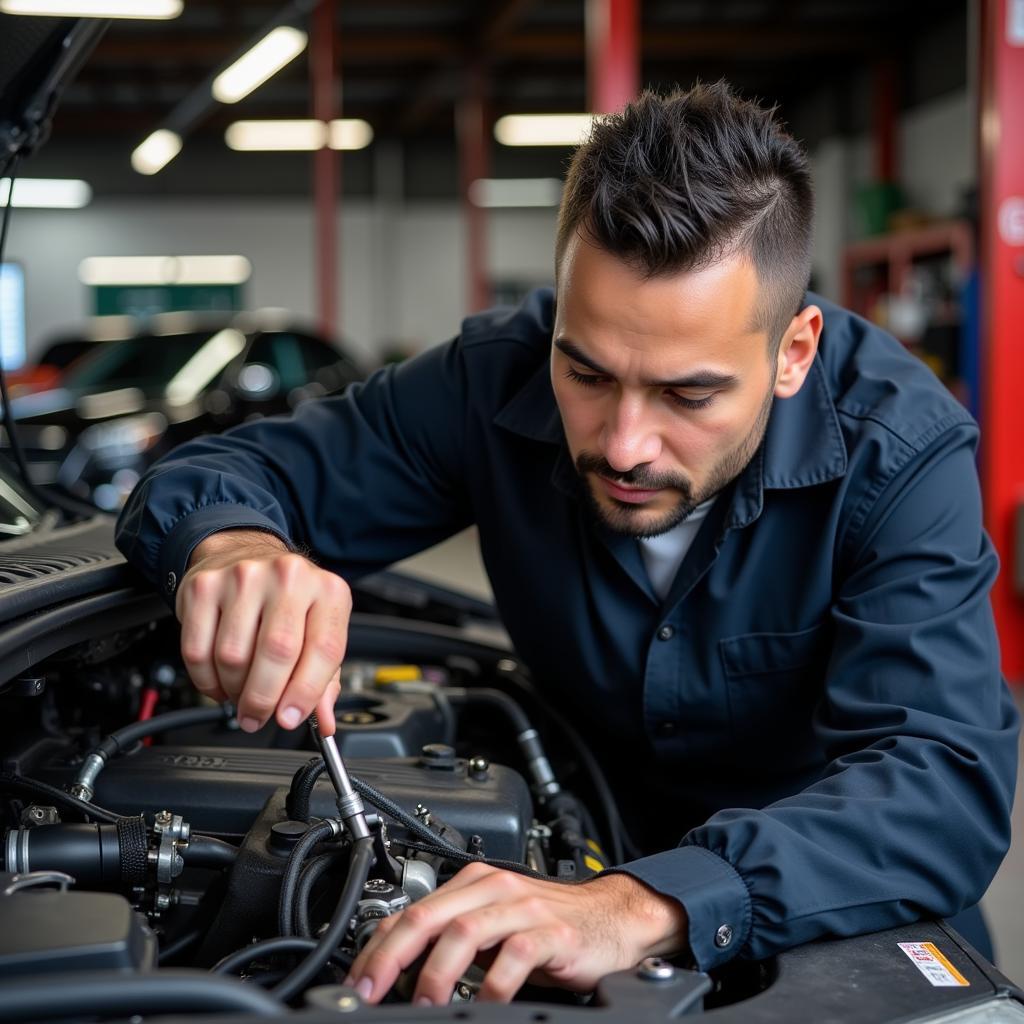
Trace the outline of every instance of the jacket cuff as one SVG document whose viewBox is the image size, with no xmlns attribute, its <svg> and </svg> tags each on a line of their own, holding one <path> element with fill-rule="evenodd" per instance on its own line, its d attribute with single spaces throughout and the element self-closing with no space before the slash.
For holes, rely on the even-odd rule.
<svg viewBox="0 0 1024 1024">
<path fill-rule="evenodd" d="M 677 900 L 687 912 L 690 952 L 699 970 L 707 971 L 732 959 L 748 941 L 751 925 L 751 899 L 746 885 L 737 871 L 724 859 L 702 847 L 690 845 L 663 852 L 621 865 L 612 870 L 630 875 L 659 893 Z"/>
<path fill-rule="evenodd" d="M 162 596 L 174 611 L 177 586 L 187 570 L 188 562 L 195 547 L 210 535 L 228 529 L 255 529 L 271 533 L 280 539 L 292 550 L 297 550 L 291 541 L 273 520 L 259 512 L 241 505 L 230 504 L 200 507 L 182 517 L 167 533 L 160 548 L 158 585 Z"/>
</svg>

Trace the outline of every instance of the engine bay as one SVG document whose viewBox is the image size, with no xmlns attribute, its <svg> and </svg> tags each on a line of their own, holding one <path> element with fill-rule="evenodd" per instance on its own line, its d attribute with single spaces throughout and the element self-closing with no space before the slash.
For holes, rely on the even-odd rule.
<svg viewBox="0 0 1024 1024">
<path fill-rule="evenodd" d="M 126 576 L 113 554 L 80 571 L 56 601 L 52 575 L 9 587 L 7 605 L 18 612 L 0 626 L 0 754 L 0 1021 L 219 1020 L 295 1014 L 315 1023 L 345 1015 L 369 1021 L 422 1019 L 422 1009 L 409 1005 L 419 964 L 412 964 L 380 1005 L 365 1005 L 345 982 L 349 964 L 383 920 L 424 897 L 474 860 L 573 884 L 635 856 L 601 766 L 568 720 L 546 705 L 486 608 L 456 594 L 390 574 L 359 585 L 336 714 L 336 743 L 365 814 L 366 834 L 350 830 L 351 805 L 341 794 L 311 727 L 285 731 L 271 723 L 254 736 L 239 730 L 232 709 L 199 699 L 180 662 L 178 626 L 160 600 Z M 701 1013 L 723 1022 L 828 1019 L 853 1022 L 942 1020 L 968 1003 L 984 1008 L 984 1021 L 1024 1021 L 1017 991 L 939 921 L 885 933 L 802 947 L 763 963 L 738 959 L 709 975 L 657 958 L 605 978 L 588 994 L 525 985 L 510 1007 L 477 1001 L 483 968 L 470 966 L 453 992 L 451 1007 L 432 1007 L 430 1014 L 445 1020 L 569 1022 L 581 1015 L 633 1022 Z M 969 987 L 918 990 L 915 970 L 898 941 L 939 941 Z M 858 980 L 866 970 L 890 979 L 867 999 Z"/>
<path fill-rule="evenodd" d="M 115 941 L 103 933 L 84 943 L 50 930 L 31 955 L 25 952 L 24 928 L 0 950 L 0 974 L 54 972 L 87 962 L 93 968 L 184 966 L 206 969 L 251 942 L 293 935 L 310 940 L 325 926 L 351 857 L 352 842 L 338 823 L 337 796 L 323 768 L 310 730 L 283 731 L 272 722 L 254 737 L 240 731 L 230 708 L 200 702 L 176 656 L 176 625 L 168 619 L 112 639 L 103 651 L 92 640 L 63 652 L 18 681 L 3 727 L 5 795 L 2 844 L 5 871 L 46 886 L 66 875 L 69 898 L 86 888 L 132 909 Z M 534 728 L 510 690 L 510 680 L 526 689 L 518 663 L 495 648 L 489 665 L 460 653 L 442 665 L 354 658 L 343 667 L 343 694 L 336 707 L 337 744 L 363 796 L 374 836 L 375 861 L 334 962 L 353 956 L 381 918 L 432 891 L 467 861 L 484 859 L 567 880 L 586 878 L 608 866 L 591 812 L 557 782 Z M 283 957 L 273 955 L 243 964 L 252 979 L 280 970 Z M 295 854 L 303 835 L 333 819 L 336 831 Z M 80 916 L 73 901 L 55 900 L 54 913 L 75 922 Z M 286 879 L 302 897 L 289 916 L 283 908 Z M 473 984 L 468 978 L 459 989 L 470 998 Z"/>
</svg>

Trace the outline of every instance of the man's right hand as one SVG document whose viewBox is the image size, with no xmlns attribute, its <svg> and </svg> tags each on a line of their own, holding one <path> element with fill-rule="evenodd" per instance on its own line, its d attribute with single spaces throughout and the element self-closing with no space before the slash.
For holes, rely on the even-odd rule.
<svg viewBox="0 0 1024 1024">
<path fill-rule="evenodd" d="M 255 732 L 274 714 L 282 728 L 296 728 L 316 708 L 324 735 L 334 733 L 334 704 L 340 690 L 340 664 L 345 652 L 352 601 L 349 587 L 339 576 L 321 569 L 300 554 L 290 552 L 274 534 L 250 530 L 228 530 L 212 535 L 196 546 L 177 592 L 176 613 L 182 626 L 181 651 L 185 666 L 198 690 L 212 699 L 235 702 L 241 729 Z"/>
</svg>

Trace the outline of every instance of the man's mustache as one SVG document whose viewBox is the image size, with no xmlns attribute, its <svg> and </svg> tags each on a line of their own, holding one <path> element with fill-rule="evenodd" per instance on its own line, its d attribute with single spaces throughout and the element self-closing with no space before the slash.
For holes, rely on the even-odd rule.
<svg viewBox="0 0 1024 1024">
<path fill-rule="evenodd" d="M 625 472 L 614 469 L 603 457 L 582 451 L 577 457 L 575 462 L 577 470 L 582 477 L 592 472 L 617 484 L 649 490 L 658 490 L 672 488 L 680 491 L 685 495 L 689 494 L 691 487 L 689 480 L 677 475 L 655 473 L 648 464 L 640 464 Z"/>
</svg>

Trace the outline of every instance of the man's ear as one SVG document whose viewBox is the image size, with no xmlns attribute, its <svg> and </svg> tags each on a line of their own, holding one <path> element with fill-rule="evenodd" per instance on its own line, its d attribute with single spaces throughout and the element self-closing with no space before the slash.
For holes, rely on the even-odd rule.
<svg viewBox="0 0 1024 1024">
<path fill-rule="evenodd" d="M 792 320 L 786 331 L 779 348 L 776 381 L 774 392 L 775 397 L 784 398 L 792 397 L 800 390 L 810 369 L 818 347 L 818 343 L 823 326 L 823 315 L 819 307 L 811 304 L 801 310 Z"/>
</svg>

